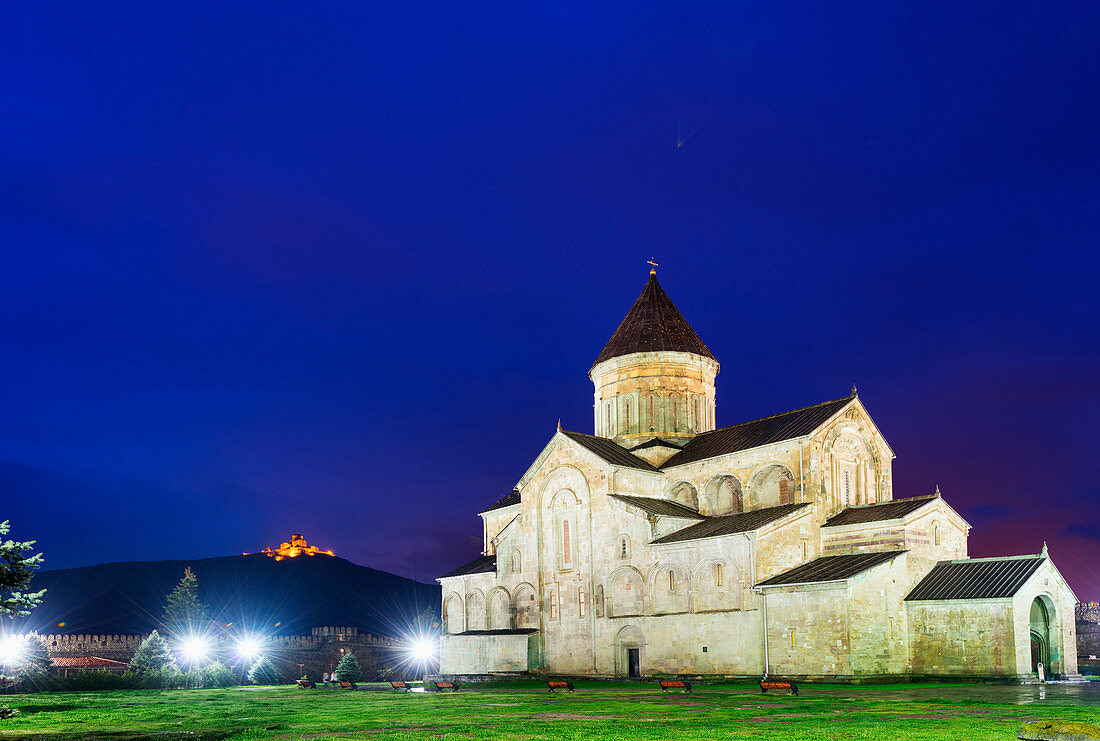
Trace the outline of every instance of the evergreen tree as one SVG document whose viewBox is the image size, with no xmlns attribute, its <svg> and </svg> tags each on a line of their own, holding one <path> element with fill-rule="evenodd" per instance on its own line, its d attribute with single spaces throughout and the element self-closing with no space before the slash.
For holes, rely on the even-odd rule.
<svg viewBox="0 0 1100 741">
<path fill-rule="evenodd" d="M 187 636 L 201 629 L 205 623 L 206 617 L 205 606 L 198 600 L 198 578 L 188 566 L 180 582 L 167 597 L 167 603 L 164 608 L 165 614 L 165 626 L 170 634 L 177 637 Z"/>
<path fill-rule="evenodd" d="M 361 680 L 363 675 L 361 667 L 354 654 L 348 652 L 342 657 L 336 667 L 335 672 L 338 681 L 356 682 Z"/>
<path fill-rule="evenodd" d="M 160 672 L 174 668 L 175 664 L 174 658 L 164 638 L 154 629 L 142 642 L 130 662 L 130 667 L 133 671 L 144 673 L 153 671 Z"/>
<path fill-rule="evenodd" d="M 199 669 L 201 687 L 227 687 L 236 685 L 237 681 L 235 676 L 228 666 L 221 661 L 215 661 Z"/>
<path fill-rule="evenodd" d="M 278 683 L 278 674 L 274 666 L 266 656 L 260 656 L 252 665 L 248 672 L 247 677 L 250 683 L 260 685 L 272 685 Z"/>
<path fill-rule="evenodd" d="M 24 689 L 38 690 L 42 688 L 47 681 L 51 662 L 48 647 L 43 637 L 37 634 L 30 634 L 24 637 L 19 663 L 15 667 L 15 680 L 21 682 Z"/>
<path fill-rule="evenodd" d="M 45 675 L 48 671 L 51 665 L 49 650 L 44 638 L 37 634 L 30 634 L 25 637 L 18 672 L 21 678 L 25 679 Z"/>
<path fill-rule="evenodd" d="M 0 540 L 0 616 L 16 617 L 28 615 L 30 610 L 38 605 L 45 590 L 29 593 L 24 591 L 31 580 L 34 570 L 41 564 L 43 557 L 41 553 L 33 556 L 26 555 L 36 541 L 18 542 L 11 540 Z M 0 536 L 7 534 L 10 530 L 8 521 L 2 521 L 0 525 Z"/>
</svg>

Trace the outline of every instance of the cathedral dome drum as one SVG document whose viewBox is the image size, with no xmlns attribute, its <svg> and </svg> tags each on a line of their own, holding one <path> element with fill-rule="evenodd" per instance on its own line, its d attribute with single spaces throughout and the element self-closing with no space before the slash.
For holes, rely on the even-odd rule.
<svg viewBox="0 0 1100 741">
<path fill-rule="evenodd" d="M 654 438 L 685 441 L 700 433 L 715 429 L 715 380 L 719 367 L 717 359 L 687 322 L 657 281 L 655 270 L 651 272 L 644 289 L 597 358 L 589 373 L 595 387 L 594 412 L 596 436 L 611 438 L 629 447 Z"/>
</svg>

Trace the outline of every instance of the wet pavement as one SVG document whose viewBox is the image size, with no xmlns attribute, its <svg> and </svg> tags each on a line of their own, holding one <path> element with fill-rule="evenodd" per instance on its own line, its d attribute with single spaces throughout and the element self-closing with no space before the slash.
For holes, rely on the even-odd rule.
<svg viewBox="0 0 1100 741">
<path fill-rule="evenodd" d="M 1049 683 L 1041 685 L 997 685 L 975 684 L 882 686 L 868 685 L 826 685 L 804 684 L 799 686 L 803 696 L 838 697 L 867 700 L 887 700 L 916 701 L 939 699 L 951 701 L 984 700 L 988 702 L 1026 704 L 1042 703 L 1100 707 L 1100 682 L 1081 683 Z"/>
</svg>

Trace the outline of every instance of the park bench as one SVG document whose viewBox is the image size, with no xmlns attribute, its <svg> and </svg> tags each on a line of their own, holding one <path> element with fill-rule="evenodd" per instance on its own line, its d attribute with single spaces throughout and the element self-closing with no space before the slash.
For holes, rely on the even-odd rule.
<svg viewBox="0 0 1100 741">
<path fill-rule="evenodd" d="M 405 681 L 392 681 L 390 682 L 392 690 L 402 690 L 407 692 L 411 690 Z"/>
<path fill-rule="evenodd" d="M 441 691 L 450 690 L 456 692 L 459 690 L 457 684 L 449 681 L 435 681 L 433 684 L 436 691 Z"/>
<path fill-rule="evenodd" d="M 309 680 L 300 679 L 296 682 L 299 687 L 304 688 L 315 689 L 317 684 Z"/>
<path fill-rule="evenodd" d="M 564 680 L 547 680 L 548 689 L 548 693 L 552 693 L 556 689 L 567 690 L 570 692 L 575 692 L 574 686 L 571 682 Z"/>
<path fill-rule="evenodd" d="M 354 682 L 346 681 L 339 681 L 341 688 L 346 689 L 356 690 L 357 686 Z"/>
<path fill-rule="evenodd" d="M 766 694 L 768 690 L 789 690 L 792 695 L 798 695 L 798 689 L 796 684 L 792 681 L 776 680 L 761 680 L 759 684 L 762 692 Z"/>
<path fill-rule="evenodd" d="M 657 680 L 663 692 L 672 689 L 681 689 L 687 692 L 692 692 L 692 687 L 690 683 L 684 680 Z"/>
</svg>

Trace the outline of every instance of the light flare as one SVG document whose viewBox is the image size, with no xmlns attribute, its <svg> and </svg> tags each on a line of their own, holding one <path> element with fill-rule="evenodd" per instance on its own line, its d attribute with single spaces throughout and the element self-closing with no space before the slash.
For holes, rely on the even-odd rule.
<svg viewBox="0 0 1100 741">
<path fill-rule="evenodd" d="M 200 663 L 207 658 L 210 652 L 210 641 L 204 636 L 193 635 L 184 639 L 180 648 L 181 652 L 186 660 L 190 663 Z"/>
<path fill-rule="evenodd" d="M 0 637 L 0 666 L 14 666 L 20 663 L 23 659 L 26 641 L 24 636 L 9 634 Z"/>
</svg>

